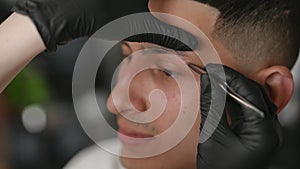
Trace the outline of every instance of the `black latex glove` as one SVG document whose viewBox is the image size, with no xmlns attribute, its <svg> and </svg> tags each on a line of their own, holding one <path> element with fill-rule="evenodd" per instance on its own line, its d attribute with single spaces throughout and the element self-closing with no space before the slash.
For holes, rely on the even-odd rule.
<svg viewBox="0 0 300 169">
<path fill-rule="evenodd" d="M 104 0 L 18 0 L 16 4 L 12 10 L 19 13 L 29 16 L 35 24 L 41 36 L 48 51 L 56 50 L 57 45 L 66 43 L 68 41 L 80 37 L 92 35 L 95 32 L 101 27 L 107 23 L 122 16 L 139 12 L 145 12 L 145 10 L 130 9 L 131 4 L 126 7 L 118 5 L 123 2 L 115 0 L 106 1 Z M 149 17 L 133 19 L 125 23 L 122 27 L 118 26 L 119 30 L 113 30 L 116 31 L 126 31 L 133 32 L 137 29 L 153 30 L 154 29 L 159 30 L 162 34 L 165 32 L 170 32 L 177 37 L 181 38 L 190 39 L 186 46 L 181 46 L 178 50 L 192 50 L 189 48 L 197 46 L 197 41 L 188 33 L 180 29 L 162 22 L 153 17 L 149 13 Z M 164 46 L 166 43 L 167 47 L 177 47 L 176 40 L 165 37 L 167 36 L 153 35 L 144 36 L 131 37 L 130 41 L 152 42 Z M 141 0 L 131 0 L 130 3 L 141 3 Z"/>
<path fill-rule="evenodd" d="M 63 44 L 72 39 L 78 38 L 79 37 L 92 35 L 96 31 L 102 26 L 107 23 L 112 19 L 115 19 L 120 16 L 137 12 L 144 12 L 142 11 L 138 11 L 134 5 L 129 5 L 125 7 L 117 4 L 123 3 L 115 0 L 107 1 L 103 0 L 18 0 L 16 4 L 12 10 L 19 13 L 27 15 L 32 19 L 36 26 L 46 46 L 49 51 L 55 50 L 58 44 Z M 130 1 L 132 3 L 139 3 L 138 0 Z M 132 6 L 132 9 L 128 9 L 131 7 Z M 146 7 L 146 1 L 145 4 Z"/>
<path fill-rule="evenodd" d="M 268 167 L 269 160 L 280 144 L 281 140 L 280 126 L 277 117 L 276 112 L 277 108 L 270 100 L 262 86 L 255 82 L 245 77 L 239 73 L 225 66 L 214 64 L 209 64 L 206 68 L 210 75 L 202 75 L 201 84 L 201 111 L 202 117 L 201 132 L 203 132 L 203 124 L 208 123 L 218 126 L 211 136 L 205 143 L 199 143 L 198 147 L 197 166 L 198 169 L 267 169 Z M 208 121 L 208 113 L 210 109 L 211 101 L 211 84 L 216 78 L 209 78 L 209 76 L 214 77 L 218 77 L 224 67 L 227 84 L 236 92 L 258 108 L 264 113 L 264 118 L 258 113 L 251 109 L 241 105 L 228 96 L 227 97 L 225 110 L 227 111 L 232 121 L 231 125 L 228 124 L 226 113 L 222 113 L 222 117 L 220 123 L 212 120 Z M 213 92 L 213 96 L 217 96 L 219 92 L 225 92 L 221 89 L 217 88 Z M 213 112 L 215 107 L 212 107 Z"/>
</svg>

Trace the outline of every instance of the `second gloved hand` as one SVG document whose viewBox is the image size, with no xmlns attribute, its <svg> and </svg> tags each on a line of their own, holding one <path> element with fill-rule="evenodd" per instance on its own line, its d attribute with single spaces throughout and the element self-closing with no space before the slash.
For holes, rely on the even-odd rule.
<svg viewBox="0 0 300 169">
<path fill-rule="evenodd" d="M 115 17 L 118 17 L 116 13 L 122 13 L 122 15 L 131 13 L 138 12 L 131 9 L 123 9 L 118 6 L 119 1 L 90 0 L 89 0 L 18 0 L 16 4 L 12 10 L 18 13 L 22 14 L 27 15 L 32 19 L 36 26 L 43 40 L 45 45 L 49 51 L 55 50 L 58 44 L 63 44 L 72 39 L 78 38 L 79 37 L 92 35 L 92 34 L 109 21 L 109 19 L 115 19 Z M 133 3 L 138 1 L 129 1 Z"/>
<path fill-rule="evenodd" d="M 270 100 L 262 86 L 255 82 L 245 77 L 239 73 L 225 66 L 214 64 L 209 64 L 206 68 L 209 73 L 209 77 L 207 74 L 203 75 L 201 81 L 201 107 L 202 121 L 200 138 L 203 133 L 207 133 L 206 128 L 204 131 L 203 125 L 216 126 L 216 128 L 208 139 L 204 142 L 198 144 L 197 168 L 202 169 L 268 169 L 268 163 L 274 152 L 280 144 L 281 138 L 280 126 L 276 114 L 276 107 Z M 223 90 L 216 85 L 212 91 L 211 85 L 215 78 L 208 78 L 211 77 L 216 77 L 221 79 L 220 74 L 224 69 L 227 85 L 246 100 L 263 112 L 263 115 L 256 111 L 246 106 L 240 104 L 230 97 L 228 95 L 224 112 L 218 112 L 221 117 L 220 121 L 216 120 L 218 117 L 207 118 L 211 112 L 216 113 L 216 107 L 211 107 L 212 96 L 218 96 Z M 227 114 L 230 118 L 231 124 L 229 124 Z"/>
</svg>

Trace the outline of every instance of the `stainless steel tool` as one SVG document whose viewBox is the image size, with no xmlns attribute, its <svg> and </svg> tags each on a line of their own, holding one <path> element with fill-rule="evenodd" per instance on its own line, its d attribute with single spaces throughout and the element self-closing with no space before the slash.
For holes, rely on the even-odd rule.
<svg viewBox="0 0 300 169">
<path fill-rule="evenodd" d="M 237 102 L 242 105 L 249 108 L 258 113 L 262 117 L 264 117 L 264 113 L 258 108 L 252 104 L 248 101 L 233 90 L 227 83 L 220 80 L 221 79 L 216 79 L 220 88 L 224 90 L 228 95 L 229 96 Z M 187 64 L 192 71 L 200 75 L 202 74 L 206 74 L 207 72 L 207 71 L 200 67 L 192 63 L 189 63 Z"/>
</svg>

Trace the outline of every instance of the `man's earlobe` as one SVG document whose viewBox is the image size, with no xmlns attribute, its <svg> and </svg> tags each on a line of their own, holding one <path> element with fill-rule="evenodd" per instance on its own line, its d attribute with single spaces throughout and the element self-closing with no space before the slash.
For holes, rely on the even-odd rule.
<svg viewBox="0 0 300 169">
<path fill-rule="evenodd" d="M 265 86 L 270 97 L 273 102 L 277 107 L 278 108 L 277 113 L 280 113 L 287 104 L 289 101 L 293 93 L 294 89 L 294 82 L 293 77 L 290 71 L 287 67 L 281 66 L 272 66 L 259 71 L 256 77 L 258 82 Z"/>
</svg>

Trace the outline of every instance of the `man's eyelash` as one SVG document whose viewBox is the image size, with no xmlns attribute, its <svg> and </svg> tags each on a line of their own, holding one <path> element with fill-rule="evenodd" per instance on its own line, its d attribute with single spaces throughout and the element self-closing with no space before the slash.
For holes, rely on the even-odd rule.
<svg viewBox="0 0 300 169">
<path fill-rule="evenodd" d="M 171 71 L 166 69 L 161 69 L 162 72 L 167 76 L 171 76 L 171 77 L 175 74 Z"/>
</svg>

